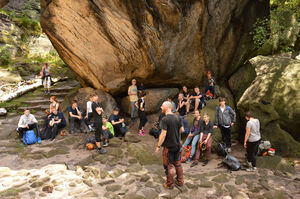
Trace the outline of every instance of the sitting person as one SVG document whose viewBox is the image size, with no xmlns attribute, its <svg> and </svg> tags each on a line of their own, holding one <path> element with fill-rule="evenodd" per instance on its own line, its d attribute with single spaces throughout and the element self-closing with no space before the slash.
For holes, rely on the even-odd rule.
<svg viewBox="0 0 300 199">
<path fill-rule="evenodd" d="M 211 71 L 207 71 L 207 81 L 205 93 L 207 94 L 208 90 L 210 92 L 212 96 L 209 97 L 214 98 L 215 98 L 215 81 L 211 74 Z"/>
<path fill-rule="evenodd" d="M 180 116 L 183 116 L 187 114 L 187 110 L 186 106 L 188 103 L 188 102 L 184 100 L 184 94 L 180 93 L 179 92 L 178 99 L 178 103 L 176 111 L 178 112 Z"/>
<path fill-rule="evenodd" d="M 19 120 L 17 131 L 20 137 L 22 138 L 24 133 L 29 130 L 36 130 L 37 137 L 38 139 L 38 143 L 41 143 L 40 133 L 39 129 L 38 122 L 35 117 L 34 115 L 30 114 L 29 108 L 24 110 L 24 115 L 21 116 Z"/>
<path fill-rule="evenodd" d="M 80 131 L 86 133 L 88 132 L 87 126 L 85 124 L 84 120 L 82 116 L 82 111 L 81 113 L 79 106 L 78 108 L 77 101 L 73 99 L 72 104 L 68 109 L 69 119 L 69 133 L 71 134 L 75 132 L 75 129 L 79 129 L 78 128 L 74 126 L 79 126 Z"/>
<path fill-rule="evenodd" d="M 190 156 L 187 162 L 190 162 L 192 159 L 196 151 L 197 145 L 200 135 L 200 127 L 202 123 L 202 119 L 199 111 L 197 111 L 199 110 L 195 111 L 195 118 L 193 120 L 193 124 L 190 132 L 187 138 L 182 146 L 185 147 L 191 143 L 192 141 L 192 148 Z"/>
<path fill-rule="evenodd" d="M 110 142 L 108 140 L 114 137 L 114 129 L 112 125 L 108 120 L 106 116 L 103 116 L 102 119 L 102 131 L 104 140 L 103 144 L 103 148 L 104 147 L 108 146 L 108 142 Z"/>
<path fill-rule="evenodd" d="M 49 122 L 50 131 L 50 135 L 49 137 L 51 141 L 54 141 L 56 136 L 60 130 L 66 126 L 66 121 L 64 115 L 60 112 L 55 109 L 55 107 L 52 107 L 51 113 L 49 118 Z"/>
<path fill-rule="evenodd" d="M 127 130 L 126 126 L 124 122 L 124 118 L 120 118 L 119 113 L 119 108 L 116 107 L 113 111 L 113 113 L 109 118 L 109 122 L 113 125 L 115 133 L 115 137 L 124 137 Z"/>
<path fill-rule="evenodd" d="M 173 101 L 172 97 L 170 95 L 167 99 L 170 103 L 171 101 L 172 107 L 172 112 L 175 113 L 176 111 L 176 106 L 174 102 Z"/>
<path fill-rule="evenodd" d="M 61 108 L 60 103 L 56 98 L 55 96 L 51 96 L 50 99 L 51 104 L 50 102 L 50 108 L 49 109 L 51 113 L 52 107 L 53 107 L 58 111 L 62 112 L 61 111 Z"/>
<path fill-rule="evenodd" d="M 91 120 L 93 116 L 92 105 L 92 98 L 93 94 L 91 94 L 89 98 L 89 101 L 87 102 L 86 115 L 84 118 L 85 120 L 86 125 L 88 125 L 90 131 L 93 131 L 94 130 L 91 125 L 92 125 Z"/>
<path fill-rule="evenodd" d="M 190 96 L 191 96 L 189 91 L 188 90 L 187 86 L 184 85 L 182 88 L 183 99 L 184 103 L 185 101 L 187 106 L 188 103 L 190 103 L 190 98 L 189 100 Z M 185 106 L 186 112 L 186 114 L 189 114 L 189 109 L 188 108 L 190 107 L 186 106 Z"/>
<path fill-rule="evenodd" d="M 200 138 L 198 142 L 198 146 L 194 162 L 191 165 L 191 167 L 193 167 L 197 165 L 199 160 L 202 149 L 201 148 L 201 143 L 203 143 L 206 145 L 206 149 L 205 160 L 202 165 L 205 166 L 207 165 L 210 157 L 212 141 L 213 140 L 212 136 L 213 130 L 213 122 L 209 120 L 209 115 L 206 113 L 203 114 L 203 119 L 202 123 L 200 127 Z"/>
<path fill-rule="evenodd" d="M 197 85 L 194 89 L 194 93 L 189 99 L 190 103 L 187 104 L 187 110 L 191 109 L 190 108 L 190 105 L 193 104 L 194 104 L 194 111 L 198 110 L 198 108 L 202 109 L 206 104 L 205 103 L 205 99 L 203 94 L 200 90 L 198 86 Z"/>
</svg>

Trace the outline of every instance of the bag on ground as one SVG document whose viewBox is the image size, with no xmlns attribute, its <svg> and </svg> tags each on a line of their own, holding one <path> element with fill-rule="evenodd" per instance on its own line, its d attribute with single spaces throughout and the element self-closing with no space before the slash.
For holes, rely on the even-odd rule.
<svg viewBox="0 0 300 199">
<path fill-rule="evenodd" d="M 222 161 L 223 165 L 228 168 L 228 169 L 232 171 L 236 171 L 240 169 L 241 167 L 240 161 L 235 157 L 231 155 L 227 155 Z"/>
<path fill-rule="evenodd" d="M 88 136 L 85 140 L 84 145 L 85 148 L 87 144 L 89 144 L 87 143 L 96 144 L 95 135 L 90 135 L 92 136 Z"/>
<path fill-rule="evenodd" d="M 35 134 L 34 130 L 27 130 L 29 131 L 25 131 L 27 132 L 23 134 L 23 143 L 27 145 L 35 144 L 37 142 L 37 138 Z"/>
<path fill-rule="evenodd" d="M 182 147 L 181 154 L 181 161 L 182 163 L 186 162 L 188 158 L 189 158 L 191 153 L 191 149 L 192 147 L 188 145 L 189 146 Z"/>
<path fill-rule="evenodd" d="M 225 143 L 222 142 L 218 144 L 217 153 L 220 157 L 221 156 L 226 157 L 227 153 L 226 150 Z"/>
</svg>

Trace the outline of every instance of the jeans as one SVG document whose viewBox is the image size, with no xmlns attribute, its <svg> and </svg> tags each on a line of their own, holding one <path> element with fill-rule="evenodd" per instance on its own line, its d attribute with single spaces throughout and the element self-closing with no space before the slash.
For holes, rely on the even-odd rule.
<svg viewBox="0 0 300 199">
<path fill-rule="evenodd" d="M 224 126 L 219 126 L 221 133 L 222 137 L 222 141 L 225 143 L 226 147 L 226 148 L 230 148 L 232 144 L 232 129 L 231 125 L 229 128 L 222 127 Z"/>
<path fill-rule="evenodd" d="M 130 101 L 131 107 L 131 117 L 132 119 L 137 117 L 137 107 L 135 105 L 135 101 L 131 102 Z"/>
<path fill-rule="evenodd" d="M 104 140 L 105 139 L 110 139 L 114 137 L 112 133 L 107 129 L 108 130 L 104 130 L 103 133 Z"/>
<path fill-rule="evenodd" d="M 184 147 L 190 144 L 191 140 L 192 142 L 192 148 L 190 156 L 191 159 L 195 154 L 196 150 L 198 141 L 200 137 L 200 134 L 196 135 L 192 136 L 194 137 L 188 137 L 185 141 L 183 145 L 183 147 Z"/>
<path fill-rule="evenodd" d="M 215 93 L 215 88 L 216 87 L 212 86 L 207 85 L 206 88 L 205 93 L 209 90 L 214 96 Z"/>
<path fill-rule="evenodd" d="M 57 124 L 54 124 L 51 128 L 50 126 L 51 130 L 50 138 L 53 139 L 56 137 L 60 129 L 64 128 L 66 125 L 61 123 Z"/>
<path fill-rule="evenodd" d="M 247 141 L 247 149 L 246 147 L 247 154 L 247 158 L 248 162 L 251 162 L 253 167 L 256 167 L 256 157 L 258 150 L 258 148 L 260 141 L 261 140 L 255 142 L 251 142 Z"/>
</svg>

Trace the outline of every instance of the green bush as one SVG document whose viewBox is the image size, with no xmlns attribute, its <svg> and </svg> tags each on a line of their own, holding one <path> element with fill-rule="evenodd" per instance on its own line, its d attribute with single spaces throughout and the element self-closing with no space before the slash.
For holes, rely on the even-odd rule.
<svg viewBox="0 0 300 199">
<path fill-rule="evenodd" d="M 6 48 L 0 48 L 0 65 L 2 66 L 6 66 L 10 64 L 11 62 L 11 55 L 10 51 Z"/>
</svg>

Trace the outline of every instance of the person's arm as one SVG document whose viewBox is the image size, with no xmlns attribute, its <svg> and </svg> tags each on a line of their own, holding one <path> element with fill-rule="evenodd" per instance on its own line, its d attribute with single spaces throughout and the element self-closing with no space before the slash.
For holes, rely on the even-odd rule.
<svg viewBox="0 0 300 199">
<path fill-rule="evenodd" d="M 22 124 L 24 123 L 24 119 L 22 115 L 19 121 L 18 126 L 18 127 L 23 128 L 27 128 L 27 125 Z"/>
<path fill-rule="evenodd" d="M 102 125 L 102 130 L 107 130 L 109 128 Z"/>
<path fill-rule="evenodd" d="M 32 122 L 34 123 L 38 123 L 38 122 L 35 117 L 34 115 L 31 115 Z"/>
<path fill-rule="evenodd" d="M 158 143 L 156 149 L 156 151 L 155 151 L 157 155 L 159 151 L 161 147 L 161 146 L 163 143 L 166 137 L 166 135 L 167 131 L 165 130 L 161 130 L 161 133 L 159 137 Z"/>
<path fill-rule="evenodd" d="M 61 123 L 62 120 L 60 119 L 54 122 L 54 123 L 58 124 Z"/>
<path fill-rule="evenodd" d="M 103 109 L 101 107 L 97 107 L 96 110 L 97 114 L 100 115 L 103 113 Z"/>
<path fill-rule="evenodd" d="M 77 106 L 76 109 L 78 116 L 79 120 L 81 117 L 81 112 Z"/>
<path fill-rule="evenodd" d="M 143 104 L 144 106 L 144 102 L 141 102 L 140 107 L 141 107 L 140 110 L 143 111 L 144 111 Z"/>
<path fill-rule="evenodd" d="M 214 128 L 217 128 L 219 124 L 218 117 L 218 107 L 216 108 L 215 117 L 215 124 Z"/>
<path fill-rule="evenodd" d="M 131 87 L 129 87 L 128 90 L 128 94 L 129 96 L 134 94 L 132 93 L 131 92 Z"/>
<path fill-rule="evenodd" d="M 246 130 L 244 142 L 244 147 L 247 148 L 247 141 L 249 137 L 250 133 L 250 127 L 246 127 Z"/>
<path fill-rule="evenodd" d="M 201 143 L 203 135 L 203 132 L 200 133 L 199 143 Z"/>
<path fill-rule="evenodd" d="M 204 142 L 206 145 L 211 135 L 211 133 L 209 133 L 205 141 Z"/>
<path fill-rule="evenodd" d="M 209 127 L 208 132 L 209 132 L 207 137 L 205 141 L 205 145 L 207 143 L 212 134 L 213 130 L 213 124 L 209 122 Z"/>
<path fill-rule="evenodd" d="M 230 107 L 229 111 L 230 109 L 230 113 L 233 117 L 233 121 L 231 125 L 231 126 L 235 125 L 233 124 L 236 123 L 236 114 L 234 110 Z"/>
</svg>

